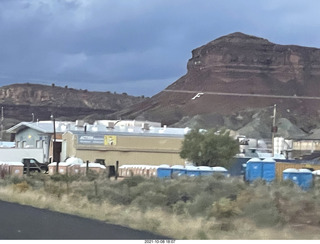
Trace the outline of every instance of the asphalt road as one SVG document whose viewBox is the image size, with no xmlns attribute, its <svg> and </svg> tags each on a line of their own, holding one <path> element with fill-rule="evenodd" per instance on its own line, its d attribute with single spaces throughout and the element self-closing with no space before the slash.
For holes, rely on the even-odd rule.
<svg viewBox="0 0 320 244">
<path fill-rule="evenodd" d="M 0 240 L 143 240 L 150 239 L 155 240 L 170 239 L 167 237 L 159 236 L 148 232 L 140 231 L 120 226 L 104 223 L 104 222 L 51 211 L 18 204 L 0 201 Z"/>
</svg>

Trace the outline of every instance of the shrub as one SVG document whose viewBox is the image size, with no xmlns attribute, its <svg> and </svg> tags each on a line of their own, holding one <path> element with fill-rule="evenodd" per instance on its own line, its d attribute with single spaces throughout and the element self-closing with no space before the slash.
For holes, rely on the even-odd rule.
<svg viewBox="0 0 320 244">
<path fill-rule="evenodd" d="M 176 203 L 172 205 L 172 212 L 175 214 L 179 215 L 186 214 L 186 212 L 187 214 L 186 203 L 182 201 L 180 201 L 176 202 Z"/>
<path fill-rule="evenodd" d="M 202 192 L 196 196 L 194 201 L 189 201 L 187 205 L 187 209 L 188 213 L 192 216 L 206 216 L 207 214 L 207 210 L 212 206 L 214 198 L 211 196 L 203 192 Z"/>
<path fill-rule="evenodd" d="M 9 184 L 18 184 L 23 182 L 27 180 L 25 179 L 20 177 L 14 176 L 9 176 L 9 175 L 5 177 L 5 181 Z"/>
<path fill-rule="evenodd" d="M 166 206 L 167 198 L 166 196 L 160 193 L 150 192 L 146 192 L 146 193 L 142 195 L 135 198 L 132 202 L 132 204 L 137 206 L 140 210 L 144 212 L 150 208 L 160 207 L 164 207 Z"/>
<path fill-rule="evenodd" d="M 166 205 L 169 206 L 173 205 L 174 204 L 179 201 L 181 201 L 185 202 L 191 199 L 192 197 L 189 192 L 188 192 L 182 187 L 178 184 L 173 184 L 175 185 L 171 185 L 166 188 L 164 193 L 166 196 L 167 200 Z"/>
<path fill-rule="evenodd" d="M 53 183 L 47 184 L 45 188 L 46 193 L 50 194 L 51 195 L 57 196 L 59 199 L 65 192 L 66 194 L 66 189 L 62 187 L 61 181 L 59 184 Z"/>
<path fill-rule="evenodd" d="M 278 210 L 273 202 L 270 198 L 265 197 L 263 198 L 255 198 L 251 200 L 244 209 L 243 211 L 245 216 L 249 217 L 250 218 L 255 222 L 258 227 L 270 227 L 274 226 L 280 222 L 280 216 Z"/>
<path fill-rule="evenodd" d="M 242 212 L 240 210 L 236 205 L 236 203 L 228 198 L 223 197 L 223 198 L 220 199 L 212 204 L 211 214 L 216 217 L 219 218 L 228 218 L 232 216 L 238 215 Z"/>
<path fill-rule="evenodd" d="M 26 192 L 29 188 L 29 186 L 27 182 L 25 181 L 15 184 L 14 185 L 14 190 L 15 190 L 21 193 L 22 192 Z"/>
<path fill-rule="evenodd" d="M 56 182 L 72 182 L 74 181 L 79 180 L 80 176 L 81 175 L 76 174 L 72 175 L 64 174 L 54 174 L 50 176 L 50 179 Z M 40 180 L 45 180 L 46 176 L 45 178 L 41 177 Z"/>
<path fill-rule="evenodd" d="M 202 240 L 207 240 L 208 238 L 207 234 L 203 231 L 201 230 L 199 231 L 198 231 L 197 235 L 197 239 Z"/>
<path fill-rule="evenodd" d="M 95 171 L 89 169 L 86 175 L 86 177 L 89 181 L 93 181 L 98 179 L 99 177 L 99 173 L 98 173 Z"/>
<path fill-rule="evenodd" d="M 120 185 L 123 185 L 124 184 L 130 187 L 132 187 L 136 186 L 141 183 L 147 180 L 145 179 L 147 178 L 145 178 L 141 176 L 131 176 L 133 177 L 125 178 L 122 182 L 121 180 Z"/>
<path fill-rule="evenodd" d="M 118 188 L 115 189 L 110 187 L 107 187 L 103 189 L 101 195 L 102 193 L 103 198 L 112 204 L 127 205 L 128 205 L 132 202 L 132 198 L 129 192 L 129 191 L 128 187 Z"/>
</svg>

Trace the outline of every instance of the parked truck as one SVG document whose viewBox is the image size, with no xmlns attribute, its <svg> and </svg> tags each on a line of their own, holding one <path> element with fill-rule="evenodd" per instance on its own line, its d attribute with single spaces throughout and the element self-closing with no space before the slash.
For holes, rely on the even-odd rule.
<svg viewBox="0 0 320 244">
<path fill-rule="evenodd" d="M 7 163 L 14 162 L 22 162 L 24 165 L 24 173 L 35 171 L 42 172 L 47 172 L 48 170 L 48 163 L 44 161 L 44 154 L 43 149 L 39 149 L 19 148 L 0 148 L 0 162 L 4 163 L 9 162 Z"/>
</svg>

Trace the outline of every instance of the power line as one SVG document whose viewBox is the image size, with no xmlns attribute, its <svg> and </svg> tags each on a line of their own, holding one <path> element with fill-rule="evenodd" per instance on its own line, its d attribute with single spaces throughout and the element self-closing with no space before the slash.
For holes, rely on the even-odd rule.
<svg viewBox="0 0 320 244">
<path fill-rule="evenodd" d="M 293 96 L 280 95 L 276 95 L 258 94 L 250 94 L 236 93 L 216 92 L 195 91 L 183 90 L 179 90 L 165 89 L 164 92 L 184 93 L 188 93 L 206 95 L 212 95 L 227 96 L 231 96 L 250 97 L 271 98 L 290 99 L 301 99 L 316 100 L 320 100 L 320 97 L 300 96 L 293 95 Z"/>
</svg>

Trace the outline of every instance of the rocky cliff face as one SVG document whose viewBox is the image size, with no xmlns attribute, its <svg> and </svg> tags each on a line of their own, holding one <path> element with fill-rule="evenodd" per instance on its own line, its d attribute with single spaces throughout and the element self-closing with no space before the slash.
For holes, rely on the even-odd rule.
<svg viewBox="0 0 320 244">
<path fill-rule="evenodd" d="M 260 38 L 239 33 L 234 33 L 227 36 L 222 37 L 192 51 L 192 57 L 188 62 L 188 72 L 187 76 L 178 80 L 169 88 L 190 89 L 194 89 L 196 80 L 199 89 L 206 91 L 235 92 L 258 94 L 303 95 L 318 96 L 320 92 L 320 82 L 317 82 L 320 74 L 320 49 L 288 45 L 279 45 L 272 43 L 265 39 Z"/>
<path fill-rule="evenodd" d="M 113 94 L 109 92 L 89 92 L 86 90 L 78 90 L 66 87 L 49 86 L 32 84 L 15 84 L 8 86 L 0 87 L 0 103 L 4 104 L 25 105 L 40 106 L 71 107 L 76 107 L 92 109 L 110 109 L 115 111 L 143 100 L 145 98 L 130 96 L 126 94 Z"/>
<path fill-rule="evenodd" d="M 277 115 L 287 119 L 306 131 L 316 126 L 319 120 L 320 110 L 320 100 L 298 99 L 291 99 L 287 97 L 274 98 L 254 96 L 230 96 L 213 94 L 218 92 L 225 93 L 247 94 L 256 95 L 260 94 L 269 95 L 289 96 L 293 98 L 297 96 L 320 97 L 320 49 L 290 45 L 280 45 L 272 43 L 265 39 L 240 33 L 234 33 L 217 39 L 192 51 L 192 57 L 187 64 L 188 72 L 165 90 L 156 95 L 147 103 L 142 103 L 127 111 L 126 115 L 137 116 L 142 110 L 145 118 L 154 120 L 161 119 L 163 123 L 181 125 L 195 116 L 208 127 L 227 126 L 237 131 L 252 119 L 253 114 L 257 115 L 262 109 L 272 116 L 272 105 L 277 104 L 278 111 Z M 199 92 L 205 93 L 196 99 L 191 99 Z M 183 93 L 183 91 L 195 91 L 190 93 Z"/>
<path fill-rule="evenodd" d="M 90 122 L 96 119 L 105 119 L 110 117 L 117 120 L 111 114 L 146 99 L 142 97 L 135 97 L 124 94 L 115 94 L 108 92 L 90 92 L 86 90 L 78 90 L 66 87 L 50 86 L 31 84 L 15 84 L 7 86 L 0 87 L 0 107 L 4 107 L 5 125 L 5 129 L 21 121 L 32 121 L 32 114 L 34 114 L 34 119 L 45 120 L 50 120 L 50 115 L 53 114 L 58 119 L 69 120 L 86 119 Z"/>
</svg>

